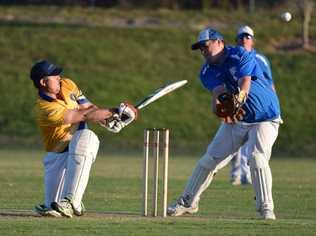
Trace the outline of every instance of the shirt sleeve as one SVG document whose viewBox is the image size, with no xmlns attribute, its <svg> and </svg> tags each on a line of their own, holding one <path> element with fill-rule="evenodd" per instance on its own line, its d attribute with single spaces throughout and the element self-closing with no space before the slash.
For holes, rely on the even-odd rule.
<svg viewBox="0 0 316 236">
<path fill-rule="evenodd" d="M 263 72 L 265 77 L 270 80 L 272 81 L 273 80 L 272 77 L 271 65 L 269 61 L 264 55 L 257 53 L 256 56 L 257 60 L 258 59 L 262 66 L 261 67 L 261 68 Z"/>
<path fill-rule="evenodd" d="M 82 92 L 78 87 L 72 80 L 68 79 L 64 79 L 65 81 L 71 89 L 74 95 L 75 95 L 76 101 L 77 101 L 79 105 L 80 104 L 90 103 L 90 101 L 86 98 Z"/>
<path fill-rule="evenodd" d="M 64 123 L 64 115 L 67 109 L 63 106 L 55 103 L 52 103 L 47 106 L 43 107 L 40 108 L 40 118 L 42 122 L 40 123 L 44 126 L 56 126 L 63 125 Z"/>
<path fill-rule="evenodd" d="M 84 96 L 80 90 L 79 89 L 79 93 L 77 97 L 76 98 L 76 99 L 78 103 L 79 104 L 83 104 L 90 103 L 90 101 Z"/>
<path fill-rule="evenodd" d="M 214 88 L 218 86 L 223 84 L 223 82 L 218 78 L 214 76 L 213 75 L 205 66 L 203 66 L 200 73 L 199 77 L 202 84 L 205 88 L 211 92 L 212 92 Z"/>
<path fill-rule="evenodd" d="M 243 50 L 241 56 L 240 62 L 238 68 L 239 79 L 245 76 L 252 76 L 256 65 L 255 57 L 255 53 L 253 52 L 248 52 L 245 50 Z"/>
</svg>

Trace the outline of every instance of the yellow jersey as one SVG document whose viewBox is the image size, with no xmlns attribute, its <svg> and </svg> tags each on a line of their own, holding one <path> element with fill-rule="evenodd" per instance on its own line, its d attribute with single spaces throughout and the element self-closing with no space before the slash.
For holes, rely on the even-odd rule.
<svg viewBox="0 0 316 236">
<path fill-rule="evenodd" d="M 66 150 L 71 139 L 76 130 L 82 128 L 86 125 L 84 123 L 68 124 L 64 124 L 64 113 L 69 109 L 78 109 L 80 104 L 84 103 L 89 102 L 82 94 L 75 83 L 69 79 L 63 78 L 60 82 L 61 84 L 59 96 L 62 98 L 54 99 L 39 91 L 39 97 L 37 101 L 36 108 L 37 121 L 42 134 L 43 141 L 45 148 L 46 152 L 62 152 Z"/>
</svg>

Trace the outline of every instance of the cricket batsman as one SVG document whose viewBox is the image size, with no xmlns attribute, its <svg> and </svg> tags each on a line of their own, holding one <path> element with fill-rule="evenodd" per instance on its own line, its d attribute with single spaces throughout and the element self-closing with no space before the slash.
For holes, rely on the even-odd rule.
<svg viewBox="0 0 316 236">
<path fill-rule="evenodd" d="M 105 127 L 110 131 L 115 133 L 120 132 L 121 129 L 137 118 L 137 110 L 131 105 L 127 103 L 121 103 L 119 107 L 114 109 L 98 108 L 88 100 L 74 82 L 70 79 L 60 77 L 63 69 L 53 64 L 46 60 L 42 60 L 34 64 L 30 73 L 30 78 L 38 92 L 38 98 L 36 104 L 36 109 L 37 121 L 41 132 L 46 153 L 43 158 L 44 172 L 45 199 L 43 204 L 36 205 L 35 210 L 39 215 L 46 216 L 59 217 L 63 216 L 71 218 L 74 215 L 81 216 L 84 211 L 82 200 L 88 181 L 91 167 L 96 158 L 99 146 L 99 140 L 96 134 L 88 128 L 87 123 L 89 121 L 98 123 Z"/>
</svg>

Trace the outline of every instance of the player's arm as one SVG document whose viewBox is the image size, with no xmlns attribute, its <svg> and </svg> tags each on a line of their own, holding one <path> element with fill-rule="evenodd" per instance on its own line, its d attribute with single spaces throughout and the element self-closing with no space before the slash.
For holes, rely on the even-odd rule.
<svg viewBox="0 0 316 236">
<path fill-rule="evenodd" d="M 251 76 L 244 76 L 238 80 L 238 86 L 240 90 L 237 96 L 237 99 L 239 103 L 243 104 L 245 102 L 250 90 L 251 82 Z"/>
<path fill-rule="evenodd" d="M 76 109 L 68 109 L 64 114 L 64 122 L 67 124 L 80 123 L 78 122 L 87 121 L 100 122 L 105 120 L 112 116 L 112 113 L 110 109 L 102 108 L 103 109 L 97 108 L 93 105 L 90 106 L 86 108 Z"/>
<path fill-rule="evenodd" d="M 237 75 L 239 76 L 238 84 L 239 90 L 239 92 L 237 96 L 237 101 L 241 104 L 245 103 L 246 100 L 250 90 L 253 72 L 257 63 L 256 62 L 255 52 L 251 52 L 243 51 L 241 55 L 241 59 L 239 62 Z"/>
<path fill-rule="evenodd" d="M 87 103 L 79 104 L 79 110 L 84 109 L 86 109 L 92 107 L 99 108 L 94 104 L 93 104 L 90 102 L 85 102 Z"/>
</svg>

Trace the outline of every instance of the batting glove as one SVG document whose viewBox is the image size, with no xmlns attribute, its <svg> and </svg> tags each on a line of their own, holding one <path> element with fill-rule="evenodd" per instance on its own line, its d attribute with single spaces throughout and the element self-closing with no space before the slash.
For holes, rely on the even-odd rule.
<svg viewBox="0 0 316 236">
<path fill-rule="evenodd" d="M 118 110 L 118 112 L 120 119 L 124 126 L 124 127 L 128 125 L 135 120 L 136 120 L 138 115 L 138 111 L 134 106 L 127 102 L 123 102 L 119 105 Z"/>
</svg>

